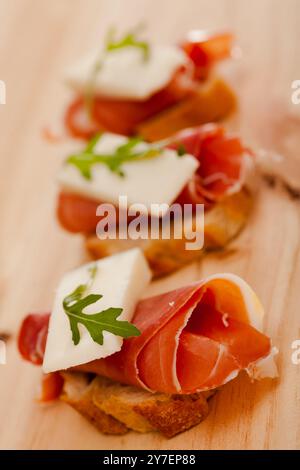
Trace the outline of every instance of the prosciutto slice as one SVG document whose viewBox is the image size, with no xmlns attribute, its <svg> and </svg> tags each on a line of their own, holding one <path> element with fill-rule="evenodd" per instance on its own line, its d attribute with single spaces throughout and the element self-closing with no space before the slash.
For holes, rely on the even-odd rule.
<svg viewBox="0 0 300 470">
<path fill-rule="evenodd" d="M 240 371 L 244 369 L 251 375 L 255 370 L 255 377 L 276 376 L 276 369 L 271 356 L 272 349 L 270 339 L 259 331 L 263 314 L 261 305 L 254 293 L 246 283 L 236 276 L 229 274 L 221 274 L 176 290 L 140 301 L 132 322 L 142 331 L 140 336 L 125 340 L 121 351 L 106 358 L 79 365 L 74 369 L 106 376 L 122 383 L 131 384 L 152 391 L 157 391 L 171 394 L 175 393 L 188 394 L 218 387 L 237 376 Z M 19 349 L 24 358 L 37 364 L 37 357 L 43 358 L 35 350 L 41 342 L 41 331 L 45 332 L 45 327 L 48 323 L 48 317 L 44 316 L 39 322 L 34 314 L 24 320 L 19 339 Z M 267 373 L 259 364 L 266 364 L 268 358 L 270 363 Z M 26 332 L 27 328 L 32 332 L 29 336 Z M 34 329 L 36 341 L 32 340 Z"/>
<path fill-rule="evenodd" d="M 217 124 L 207 124 L 196 128 L 186 129 L 176 134 L 167 145 L 171 148 L 178 149 L 182 147 L 186 153 L 189 153 L 199 160 L 200 165 L 194 176 L 184 188 L 177 201 L 183 204 L 210 203 L 217 202 L 227 195 L 240 191 L 245 181 L 247 166 L 251 164 L 252 157 L 247 149 L 243 145 L 239 138 L 225 132 L 224 128 Z"/>
</svg>

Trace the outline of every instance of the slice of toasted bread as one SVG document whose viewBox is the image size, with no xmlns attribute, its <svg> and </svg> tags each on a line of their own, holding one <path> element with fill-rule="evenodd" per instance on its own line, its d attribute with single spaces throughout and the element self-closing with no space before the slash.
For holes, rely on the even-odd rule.
<svg viewBox="0 0 300 470">
<path fill-rule="evenodd" d="M 111 434 L 124 434 L 128 429 L 143 433 L 153 431 L 158 431 L 169 438 L 198 424 L 207 416 L 209 410 L 207 400 L 216 391 L 211 391 L 189 395 L 168 395 L 160 393 L 153 393 L 128 385 L 124 385 L 103 377 L 97 377 L 88 384 L 87 374 L 73 372 L 63 374 L 65 381 L 64 389 L 61 398 L 90 420 L 101 432 Z"/>
<path fill-rule="evenodd" d="M 118 435 L 126 433 L 128 429 L 123 423 L 117 420 L 112 416 L 105 413 L 100 408 L 96 406 L 93 400 L 93 382 L 89 383 L 88 375 L 83 373 L 69 373 L 61 373 L 64 379 L 64 384 L 63 391 L 60 398 L 78 411 L 82 415 L 89 420 L 92 424 L 96 426 L 98 430 L 105 434 L 113 434 Z"/>
<path fill-rule="evenodd" d="M 169 238 L 171 239 L 123 240 L 99 240 L 96 235 L 89 235 L 86 239 L 86 247 L 93 258 L 98 259 L 122 251 L 135 247 L 140 247 L 143 251 L 155 277 L 160 277 L 180 268 L 184 265 L 195 260 L 204 254 L 206 250 L 223 248 L 239 233 L 246 223 L 252 207 L 253 201 L 252 193 L 245 187 L 239 192 L 227 197 L 221 202 L 217 204 L 210 210 L 205 213 L 204 224 L 204 249 L 196 250 L 186 250 L 186 244 L 187 240 L 184 235 L 179 239 Z"/>
<path fill-rule="evenodd" d="M 233 111 L 236 107 L 236 99 L 234 94 L 230 87 L 221 79 L 215 78 L 204 82 L 192 96 L 183 100 L 177 104 L 160 113 L 154 117 L 140 124 L 137 128 L 137 133 L 150 142 L 161 140 L 170 136 L 182 129 L 198 126 L 205 123 L 219 121 L 223 119 Z"/>
</svg>

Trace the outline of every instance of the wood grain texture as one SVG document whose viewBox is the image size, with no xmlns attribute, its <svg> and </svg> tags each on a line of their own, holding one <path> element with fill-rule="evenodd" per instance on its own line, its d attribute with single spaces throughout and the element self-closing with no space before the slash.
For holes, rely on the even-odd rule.
<svg viewBox="0 0 300 470">
<path fill-rule="evenodd" d="M 300 181 L 299 131 L 300 107 L 291 106 L 291 81 L 300 78 L 299 49 L 300 2 L 295 0 L 133 0 L 0 0 L 0 79 L 5 80 L 7 88 L 7 105 L 0 105 L 0 208 L 1 212 L 0 251 L 1 266 L 0 281 L 0 331 L 13 333 L 7 344 L 7 364 L 0 367 L 0 448 L 19 449 L 155 449 L 291 449 L 300 448 L 300 366 L 293 365 L 291 359 L 291 342 L 300 337 L 299 303 L 300 261 L 300 230 L 299 201 L 292 201 L 282 189 L 271 189 L 263 183 L 250 224 L 226 256 L 209 255 L 201 264 L 189 266 L 181 272 L 152 286 L 150 291 L 157 292 L 220 271 L 231 271 L 243 276 L 258 293 L 266 310 L 265 329 L 280 350 L 279 358 L 280 380 L 251 384 L 245 375 L 226 386 L 212 401 L 212 410 L 206 421 L 199 426 L 171 440 L 166 440 L 156 434 L 140 435 L 132 432 L 121 438 L 102 436 L 73 410 L 63 404 L 44 407 L 35 402 L 40 374 L 39 370 L 21 361 L 16 350 L 16 333 L 21 318 L 27 311 L 42 311 L 50 309 L 54 289 L 63 272 L 85 261 L 80 238 L 66 234 L 58 226 L 53 215 L 55 204 L 55 174 L 70 144 L 52 146 L 41 139 L 41 128 L 46 124 L 57 123 L 68 95 L 61 81 L 64 67 L 100 41 L 109 25 L 114 24 L 125 29 L 143 20 L 147 22 L 149 35 L 164 41 L 176 41 L 190 28 L 230 28 L 236 33 L 244 54 L 238 65 L 237 82 L 241 97 L 241 114 L 233 123 L 251 143 L 283 153 L 288 157 L 282 169 L 296 181 Z"/>
</svg>

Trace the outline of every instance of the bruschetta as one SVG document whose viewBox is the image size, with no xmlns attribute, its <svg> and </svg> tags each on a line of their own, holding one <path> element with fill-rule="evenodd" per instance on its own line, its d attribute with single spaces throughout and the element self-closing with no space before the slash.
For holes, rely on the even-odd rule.
<svg viewBox="0 0 300 470">
<path fill-rule="evenodd" d="M 152 276 L 141 249 L 134 249 L 80 267 L 64 276 L 57 289 L 51 314 L 30 314 L 23 320 L 19 335 L 19 349 L 23 358 L 43 367 L 44 375 L 42 399 L 46 401 L 59 398 L 68 403 L 89 419 L 102 432 L 112 434 L 124 434 L 130 429 L 140 432 L 159 431 L 167 437 L 171 437 L 197 424 L 205 418 L 209 410 L 207 401 L 222 386 L 235 379 L 243 369 L 253 379 L 277 376 L 274 356 L 276 352 L 269 339 L 262 331 L 263 309 L 253 290 L 238 276 L 231 274 L 217 274 L 183 287 L 151 297 L 147 297 L 147 287 Z"/>
<path fill-rule="evenodd" d="M 178 45 L 152 44 L 142 39 L 140 33 L 132 31 L 120 37 L 115 31 L 110 31 L 105 40 L 102 47 L 91 52 L 66 72 L 66 83 L 72 89 L 74 97 L 65 114 L 65 126 L 70 136 L 89 139 L 96 133 L 105 131 L 129 136 L 139 134 L 149 141 L 155 141 L 166 138 L 181 129 L 223 119 L 235 109 L 236 102 L 234 94 L 229 85 L 214 73 L 214 65 L 221 60 L 231 57 L 233 38 L 230 33 L 211 34 L 205 31 L 190 31 L 184 40 Z"/>
</svg>

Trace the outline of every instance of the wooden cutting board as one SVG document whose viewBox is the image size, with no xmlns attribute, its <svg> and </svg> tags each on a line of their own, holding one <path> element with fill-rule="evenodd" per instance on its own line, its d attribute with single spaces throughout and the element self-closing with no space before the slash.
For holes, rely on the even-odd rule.
<svg viewBox="0 0 300 470">
<path fill-rule="evenodd" d="M 278 361 L 280 376 L 278 380 L 251 384 L 245 375 L 226 386 L 211 402 L 211 414 L 201 425 L 168 441 L 157 434 L 140 435 L 132 432 L 123 437 L 108 437 L 100 434 L 73 410 L 64 404 L 41 406 L 35 401 L 38 391 L 40 370 L 21 361 L 16 350 L 16 333 L 22 316 L 29 311 L 46 311 L 50 309 L 55 287 L 62 274 L 85 260 L 80 238 L 68 235 L 59 228 L 54 217 L 56 188 L 55 174 L 71 144 L 51 145 L 41 138 L 41 129 L 46 125 L 57 125 L 68 94 L 60 81 L 64 68 L 95 44 L 100 43 L 108 26 L 113 24 L 123 30 L 141 21 L 148 24 L 149 36 L 165 41 L 176 41 L 190 28 L 229 28 L 236 32 L 244 56 L 235 65 L 235 78 L 241 97 L 241 112 L 231 124 L 256 148 L 264 147 L 285 154 L 287 158 L 281 169 L 285 175 L 300 183 L 300 158 L 299 154 L 300 106 L 291 105 L 291 81 L 300 78 L 300 65 L 298 59 L 300 2 L 296 0 L 233 0 L 130 0 L 126 1 L 74 0 L 35 1 L 31 0 L 0 0 L 0 79 L 7 83 L 7 105 L 0 105 L 0 198 L 1 217 L 0 330 L 11 335 L 7 342 L 7 365 L 0 365 L 0 448 L 5 449 L 236 449 L 292 449 L 300 447 L 300 366 L 292 363 L 292 342 L 300 337 L 299 305 L 300 301 L 300 200 L 293 198 L 281 186 L 274 188 L 263 182 L 257 197 L 255 209 L 248 226 L 239 239 L 223 254 L 208 256 L 203 262 L 195 264 L 152 286 L 150 291 L 158 292 L 216 272 L 229 271 L 243 276 L 258 293 L 266 310 L 265 330 L 280 350 Z"/>
</svg>

